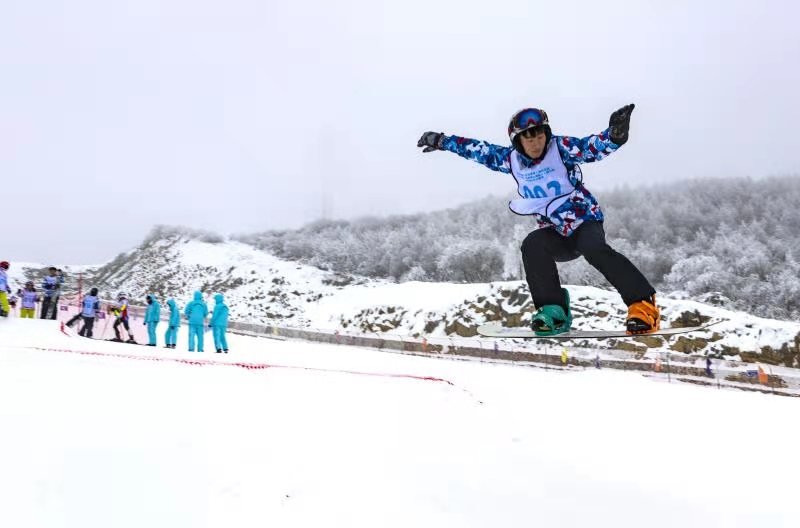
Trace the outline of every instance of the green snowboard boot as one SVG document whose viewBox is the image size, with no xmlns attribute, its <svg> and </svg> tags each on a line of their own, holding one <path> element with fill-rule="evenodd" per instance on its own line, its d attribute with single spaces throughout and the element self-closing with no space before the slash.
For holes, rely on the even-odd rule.
<svg viewBox="0 0 800 528">
<path fill-rule="evenodd" d="M 564 288 L 562 288 L 565 300 L 564 304 L 567 308 L 566 313 L 561 305 L 545 305 L 539 308 L 537 312 L 532 316 L 531 327 L 538 336 L 550 336 L 566 332 L 570 330 L 572 321 L 572 316 L 570 306 L 570 300 L 568 291 Z"/>
</svg>

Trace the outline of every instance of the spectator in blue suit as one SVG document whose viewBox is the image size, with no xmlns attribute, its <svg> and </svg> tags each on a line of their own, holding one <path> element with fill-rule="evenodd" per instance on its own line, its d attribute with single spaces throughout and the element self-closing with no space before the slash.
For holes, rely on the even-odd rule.
<svg viewBox="0 0 800 528">
<path fill-rule="evenodd" d="M 177 332 L 180 325 L 180 312 L 174 299 L 170 298 L 167 302 L 170 312 L 167 330 L 165 334 L 165 347 L 175 349 L 177 337 Z"/>
<path fill-rule="evenodd" d="M 224 297 L 222 293 L 217 293 L 214 298 L 215 302 L 210 324 L 212 330 L 215 348 L 217 353 L 228 353 L 228 347 L 225 334 L 227 327 L 229 310 L 228 306 L 224 303 Z"/>
<path fill-rule="evenodd" d="M 202 297 L 201 291 L 195 291 L 193 300 L 188 303 L 184 311 L 186 317 L 189 325 L 189 351 L 194 353 L 195 345 L 195 340 L 197 343 L 197 352 L 203 352 L 203 343 L 205 320 L 208 314 L 208 308 Z"/>
<path fill-rule="evenodd" d="M 148 335 L 148 346 L 157 346 L 157 337 L 156 332 L 157 326 L 160 320 L 160 312 L 161 310 L 160 305 L 154 294 L 147 294 L 146 299 L 148 305 L 145 314 L 144 323 L 147 327 Z"/>
</svg>

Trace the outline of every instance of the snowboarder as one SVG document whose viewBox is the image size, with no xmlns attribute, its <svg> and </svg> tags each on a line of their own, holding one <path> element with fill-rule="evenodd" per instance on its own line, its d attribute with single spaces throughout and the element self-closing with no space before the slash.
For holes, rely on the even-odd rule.
<svg viewBox="0 0 800 528">
<path fill-rule="evenodd" d="M 227 329 L 229 308 L 224 302 L 224 295 L 218 292 L 214 297 L 215 303 L 210 323 L 212 331 L 216 353 L 228 353 L 228 347 L 225 334 Z"/>
<path fill-rule="evenodd" d="M 0 264 L 0 316 L 7 317 L 10 312 L 10 307 L 8 299 L 8 295 L 11 291 L 8 281 L 7 272 L 10 266 L 9 262 L 3 260 Z"/>
<path fill-rule="evenodd" d="M 113 325 L 115 336 L 111 341 L 122 341 L 119 326 L 123 326 L 129 336 L 127 341 L 131 343 L 136 343 L 130 330 L 129 322 L 128 301 L 127 297 L 124 293 L 120 292 L 117 297 L 117 301 L 110 308 L 111 313 L 116 317 L 115 321 Z"/>
<path fill-rule="evenodd" d="M 43 293 L 44 295 L 42 301 L 40 319 L 56 319 L 58 299 L 60 298 L 60 289 L 63 282 L 63 272 L 59 276 L 57 267 L 51 266 L 48 270 L 48 275 L 44 277 L 42 284 Z"/>
<path fill-rule="evenodd" d="M 157 336 L 156 332 L 157 326 L 160 321 L 160 305 L 153 294 L 146 295 L 147 307 L 144 318 L 144 323 L 147 327 L 148 335 L 148 346 L 153 346 L 154 348 L 157 344 Z"/>
<path fill-rule="evenodd" d="M 57 285 L 53 297 L 51 301 L 50 314 L 50 319 L 57 319 L 58 304 L 62 290 L 65 281 L 65 277 L 61 268 L 56 269 Z"/>
<path fill-rule="evenodd" d="M 78 333 L 80 336 L 92 338 L 93 334 L 93 328 L 94 322 L 100 310 L 98 295 L 98 289 L 95 287 L 90 290 L 89 295 L 85 296 L 81 303 L 81 311 L 66 324 L 71 327 L 79 318 L 83 321 L 83 325 Z"/>
<path fill-rule="evenodd" d="M 175 349 L 177 337 L 177 332 L 180 325 L 180 313 L 174 299 L 170 298 L 167 302 L 170 312 L 167 330 L 164 337 L 165 341 L 165 347 Z"/>
<path fill-rule="evenodd" d="M 25 289 L 20 292 L 21 301 L 20 308 L 20 318 L 29 318 L 33 319 L 35 316 L 36 303 L 39 302 L 39 297 L 34 285 L 33 281 L 26 281 Z"/>
<path fill-rule="evenodd" d="M 631 114 L 635 105 L 629 104 L 612 113 L 607 130 L 583 138 L 553 135 L 547 115 L 543 110 L 532 108 L 523 109 L 513 115 L 508 126 L 508 132 L 512 145 L 508 147 L 495 145 L 479 140 L 433 132 L 425 132 L 416 144 L 426 152 L 447 150 L 499 172 L 511 174 L 516 181 L 519 197 L 509 202 L 509 207 L 515 214 L 532 216 L 538 224 L 524 240 L 521 247 L 526 278 L 536 310 L 530 325 L 537 335 L 553 335 L 569 331 L 572 320 L 568 290 L 561 287 L 556 262 L 566 262 L 582 256 L 614 286 L 628 307 L 626 330 L 629 334 L 649 333 L 658 329 L 660 314 L 655 298 L 655 290 L 639 270 L 624 256 L 606 244 L 603 222 L 604 217 L 596 199 L 583 185 L 580 164 L 602 160 L 628 141 Z"/>
<path fill-rule="evenodd" d="M 184 312 L 189 324 L 189 339 L 188 348 L 189 352 L 194 352 L 195 346 L 195 340 L 197 343 L 197 348 L 198 352 L 203 352 L 203 343 L 205 324 L 205 319 L 208 314 L 208 307 L 203 299 L 201 291 L 194 291 L 193 300 L 188 303 Z"/>
</svg>

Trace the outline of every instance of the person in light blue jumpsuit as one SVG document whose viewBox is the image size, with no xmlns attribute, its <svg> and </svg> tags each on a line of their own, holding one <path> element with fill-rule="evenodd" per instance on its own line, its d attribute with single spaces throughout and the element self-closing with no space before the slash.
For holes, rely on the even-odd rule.
<svg viewBox="0 0 800 528">
<path fill-rule="evenodd" d="M 160 320 L 160 305 L 154 294 L 147 294 L 146 299 L 148 305 L 145 314 L 144 323 L 147 327 L 148 335 L 148 346 L 157 346 L 157 339 L 156 332 L 157 326 Z"/>
<path fill-rule="evenodd" d="M 210 323 L 213 335 L 215 349 L 217 353 L 228 353 L 228 347 L 225 334 L 227 327 L 229 310 L 228 306 L 224 303 L 224 295 L 218 292 L 214 297 L 215 303 Z"/>
<path fill-rule="evenodd" d="M 170 298 L 167 302 L 170 312 L 167 330 L 165 334 L 165 347 L 175 349 L 177 337 L 177 332 L 180 325 L 180 312 L 174 299 Z"/>
<path fill-rule="evenodd" d="M 197 352 L 203 352 L 203 343 L 205 320 L 208 314 L 208 308 L 202 297 L 201 291 L 195 291 L 193 300 L 188 303 L 184 311 L 186 317 L 189 325 L 189 352 L 194 352 L 195 346 L 195 340 L 197 343 Z"/>
</svg>

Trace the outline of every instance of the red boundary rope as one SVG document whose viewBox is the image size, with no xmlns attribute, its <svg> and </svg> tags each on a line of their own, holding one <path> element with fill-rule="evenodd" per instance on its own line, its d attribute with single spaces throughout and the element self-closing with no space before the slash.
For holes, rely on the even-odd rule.
<svg viewBox="0 0 800 528">
<path fill-rule="evenodd" d="M 251 370 L 262 370 L 270 368 L 296 369 L 319 372 L 340 373 L 356 375 L 412 379 L 417 380 L 439 382 L 454 386 L 449 380 L 430 376 L 422 376 L 406 374 L 371 372 L 337 369 L 327 369 L 323 368 L 243 362 L 228 362 L 200 359 L 174 358 L 133 355 L 129 354 L 98 352 L 56 348 L 34 347 L 19 347 L 25 349 L 54 352 L 70 353 L 89 356 L 95 356 L 137 360 L 173 362 L 195 366 L 231 366 Z"/>
</svg>

